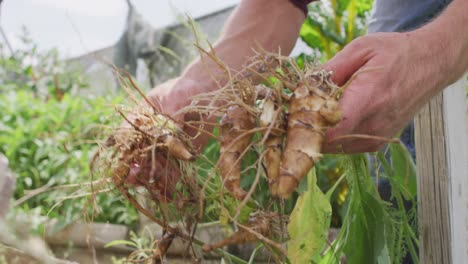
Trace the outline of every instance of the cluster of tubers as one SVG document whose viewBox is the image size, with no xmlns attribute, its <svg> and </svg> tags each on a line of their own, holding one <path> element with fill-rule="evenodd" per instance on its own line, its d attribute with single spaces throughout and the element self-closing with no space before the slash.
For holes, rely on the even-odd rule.
<svg viewBox="0 0 468 264">
<path fill-rule="evenodd" d="M 241 161 L 246 152 L 256 144 L 262 151 L 263 164 L 269 184 L 271 197 L 286 198 L 293 192 L 306 174 L 322 156 L 321 150 L 327 128 L 334 126 L 341 120 L 341 113 L 338 107 L 338 101 L 342 90 L 330 80 L 332 73 L 311 63 L 306 63 L 300 68 L 293 59 L 275 54 L 262 53 L 258 55 L 239 74 L 231 76 L 227 84 L 215 92 L 194 96 L 192 105 L 182 109 L 180 113 L 196 113 L 202 116 L 219 118 L 220 157 L 216 166 L 223 180 L 223 186 L 235 197 L 240 200 L 244 199 L 248 193 L 241 187 Z M 170 172 L 172 178 L 157 176 L 164 166 L 178 167 L 179 163 L 194 160 L 195 156 L 187 143 L 189 139 L 182 131 L 178 130 L 170 118 L 162 114 L 147 100 L 149 106 L 146 111 L 138 111 L 132 114 L 133 120 L 126 120 L 131 126 L 129 130 L 115 134 L 113 138 L 116 143 L 115 150 L 120 153 L 118 165 L 113 169 L 118 179 L 125 178 L 126 182 L 138 181 L 141 185 L 151 185 L 148 189 L 155 188 L 158 199 L 167 200 L 172 195 L 178 176 Z M 261 141 L 251 142 L 255 134 L 261 134 Z M 262 79 L 263 84 L 255 85 Z M 156 157 L 156 153 L 163 157 Z"/>
<path fill-rule="evenodd" d="M 182 132 L 178 130 L 173 121 L 162 115 L 153 112 L 151 108 L 141 108 L 134 110 L 126 116 L 119 109 L 119 113 L 126 119 L 129 126 L 121 128 L 110 137 L 107 142 L 108 147 L 112 147 L 114 149 L 117 161 L 112 166 L 113 171 L 112 176 L 113 182 L 117 185 L 127 184 L 141 186 L 145 187 L 152 199 L 165 202 L 172 201 L 176 194 L 175 191 L 176 185 L 180 178 L 179 168 L 182 162 L 193 161 L 196 157 L 188 147 L 188 140 L 182 136 Z"/>
<path fill-rule="evenodd" d="M 252 82 L 246 81 L 232 82 L 232 87 L 225 88 L 226 93 L 238 89 L 242 103 L 228 103 L 220 122 L 221 150 L 220 159 L 218 163 L 225 187 L 238 199 L 244 199 L 246 192 L 240 187 L 241 171 L 241 156 L 246 152 L 246 148 L 250 146 L 254 133 L 260 130 L 263 136 L 261 143 L 264 149 L 263 157 L 270 188 L 270 194 L 277 197 L 286 198 L 295 190 L 301 180 L 322 156 L 321 151 L 326 129 L 335 125 L 341 120 L 341 113 L 338 107 L 338 102 L 341 89 L 330 80 L 333 73 L 307 63 L 302 70 L 290 58 L 276 56 L 267 58 L 262 57 L 264 72 L 254 71 L 265 79 L 270 75 L 276 78 L 274 84 L 267 86 L 262 84 L 254 86 Z M 252 98 L 245 99 L 245 90 L 250 90 L 249 94 Z M 265 66 L 266 63 L 278 65 L 274 68 Z"/>
<path fill-rule="evenodd" d="M 140 205 L 127 189 L 132 186 L 143 186 L 152 200 L 160 204 L 169 202 L 182 211 L 189 205 L 196 206 L 196 201 L 202 198 L 204 193 L 200 193 L 193 162 L 197 157 L 190 143 L 194 139 L 183 132 L 182 126 L 198 127 L 201 133 L 208 133 L 220 141 L 220 156 L 215 166 L 223 181 L 223 186 L 237 199 L 246 201 L 252 190 L 248 192 L 241 187 L 241 179 L 243 172 L 241 162 L 244 155 L 253 147 L 260 155 L 256 171 L 264 171 L 269 183 L 270 195 L 274 197 L 287 198 L 297 187 L 306 174 L 322 156 L 321 151 L 327 128 L 334 126 L 341 120 L 341 113 L 338 108 L 338 102 L 342 89 L 331 81 L 332 73 L 308 62 L 300 68 L 293 59 L 275 54 L 260 53 L 243 70 L 235 75 L 231 75 L 228 69 L 224 69 L 229 76 L 227 84 L 215 92 L 198 95 L 192 98 L 192 104 L 183 109 L 179 113 L 197 113 L 201 118 L 195 123 L 176 121 L 160 112 L 153 102 L 144 95 L 129 78 L 131 85 L 145 100 L 147 104 L 142 104 L 132 94 L 131 98 L 139 106 L 129 111 L 117 110 L 126 123 L 111 135 L 106 144 L 106 166 L 111 170 L 112 181 L 119 191 L 141 212 L 168 231 L 168 241 L 177 236 L 192 241 L 193 225 L 188 225 L 185 231 L 169 225 L 168 218 L 163 214 L 163 220 L 157 218 Z M 272 212 L 261 212 L 253 215 L 247 224 L 231 237 L 212 245 L 205 245 L 204 250 L 209 251 L 226 245 L 255 241 L 262 237 L 271 237 L 272 230 L 282 216 Z M 212 127 L 214 123 L 203 120 L 212 120 L 218 118 L 219 137 L 203 130 L 205 121 L 207 127 Z M 214 54 L 208 53 L 214 61 L 218 61 Z M 166 249 L 156 254 L 162 257 Z M 192 215 L 198 210 L 191 210 Z M 183 191 L 177 187 L 182 185 Z"/>
</svg>

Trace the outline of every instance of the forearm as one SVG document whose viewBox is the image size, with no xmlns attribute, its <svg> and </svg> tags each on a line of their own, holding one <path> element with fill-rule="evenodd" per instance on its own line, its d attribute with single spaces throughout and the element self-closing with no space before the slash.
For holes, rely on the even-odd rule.
<svg viewBox="0 0 468 264">
<path fill-rule="evenodd" d="M 423 49 L 427 49 L 426 52 L 436 57 L 436 63 L 432 62 L 431 65 L 437 67 L 438 75 L 442 77 L 440 81 L 440 89 L 442 89 L 460 78 L 468 69 L 468 31 L 466 27 L 468 24 L 468 1 L 464 0 L 454 0 L 440 16 L 433 21 L 421 28 L 417 30 L 413 33 L 416 41 L 420 41 L 419 47 Z"/>
<path fill-rule="evenodd" d="M 299 31 L 305 17 L 302 11 L 286 0 L 243 0 L 228 20 L 226 24 L 219 40 L 215 43 L 214 48 L 217 57 L 234 72 L 240 69 L 253 54 L 255 49 L 261 48 L 267 51 L 276 52 L 281 51 L 282 54 L 287 55 L 290 53 L 297 39 Z M 226 80 L 220 67 L 206 56 L 202 57 L 189 65 L 182 75 L 182 78 L 187 78 L 202 83 L 205 91 L 211 91 L 218 88 L 214 78 L 222 82 Z"/>
</svg>

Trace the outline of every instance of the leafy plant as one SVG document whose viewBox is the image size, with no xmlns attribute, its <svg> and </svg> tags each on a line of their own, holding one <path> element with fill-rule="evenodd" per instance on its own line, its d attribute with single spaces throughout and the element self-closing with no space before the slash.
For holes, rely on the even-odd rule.
<svg viewBox="0 0 468 264">
<path fill-rule="evenodd" d="M 118 259 L 113 256 L 112 261 L 115 264 L 121 264 L 131 262 L 135 262 L 139 263 L 148 260 L 152 257 L 152 252 L 154 249 L 155 238 L 151 231 L 147 227 L 144 232 L 148 234 L 138 235 L 132 231 L 130 232 L 130 236 L 128 240 L 115 240 L 106 244 L 105 248 L 115 247 L 118 246 L 123 247 L 121 246 L 127 247 L 133 250 L 132 254 L 127 257 L 122 258 Z"/>
<path fill-rule="evenodd" d="M 25 196 L 31 195 L 34 191 L 43 190 L 42 192 L 18 205 L 25 211 L 35 208 L 40 208 L 43 215 L 59 219 L 62 224 L 66 224 L 80 217 L 87 201 L 84 192 L 89 191 L 89 185 L 84 184 L 91 180 L 90 176 L 89 163 L 97 147 L 95 141 L 98 130 L 90 125 L 100 123 L 104 125 L 110 121 L 103 116 L 111 116 L 112 109 L 104 99 L 89 99 L 73 98 L 67 94 L 59 101 L 55 99 L 51 99 L 46 102 L 34 97 L 30 92 L 22 91 L 4 93 L 0 97 L 0 106 L 3 110 L 0 126 L 0 150 L 9 158 L 11 168 L 17 173 L 17 184 L 14 198 L 23 200 Z M 109 221 L 114 223 L 131 224 L 136 221 L 136 212 L 116 195 L 108 194 L 97 194 L 96 199 L 103 213 L 98 215 L 95 221 Z"/>
<path fill-rule="evenodd" d="M 404 197 L 404 193 L 408 193 L 411 188 L 408 183 L 416 178 L 415 170 L 410 155 L 401 144 L 394 144 L 389 147 L 395 150 L 392 156 L 392 167 L 380 153 L 379 155 L 386 175 L 381 177 L 387 177 L 392 184 L 392 193 L 398 203 L 396 207 L 382 200 L 376 189 L 375 183 L 370 176 L 367 156 L 363 154 L 345 157 L 346 178 L 350 186 L 350 191 L 343 221 L 338 237 L 328 246 L 324 247 L 327 237 L 322 235 L 307 237 L 298 235 L 299 241 L 304 241 L 297 246 L 297 240 L 292 239 L 289 245 L 294 252 L 301 252 L 301 254 L 287 254 L 292 264 L 301 257 L 303 263 L 310 261 L 314 263 L 340 263 L 343 255 L 348 263 L 400 263 L 408 250 L 413 260 L 417 263 L 418 259 L 416 247 L 420 242 L 415 234 L 415 227 L 411 225 L 416 216 L 414 206 L 409 215 L 406 211 L 404 202 L 414 202 L 414 195 L 408 201 Z M 320 225 L 327 231 L 327 226 L 320 223 L 326 223 L 328 217 L 326 207 L 317 207 L 317 201 L 309 199 L 308 203 L 297 203 L 292 215 L 288 228 L 300 228 L 292 234 L 304 234 L 314 226 Z M 316 219 L 310 223 L 311 215 L 304 213 L 312 208 L 323 208 L 313 213 Z M 298 201 L 311 195 L 309 191 L 301 195 Z M 334 189 L 327 193 L 328 198 Z M 324 200 L 320 200 L 319 204 L 323 204 Z M 407 168 L 404 173 L 401 168 Z M 404 177 L 406 184 L 402 184 Z M 317 247 L 311 245 L 323 245 Z M 300 223 L 309 223 L 308 225 Z"/>
<path fill-rule="evenodd" d="M 66 93 L 71 93 L 76 94 L 80 89 L 87 88 L 88 84 L 86 78 L 78 71 L 74 71 L 68 70 L 65 66 L 65 62 L 60 58 L 56 49 L 42 51 L 31 38 L 28 30 L 23 27 L 23 32 L 20 36 L 21 43 L 20 48 L 16 50 L 13 54 L 9 53 L 0 43 L 0 92 L 23 89 L 32 92 L 35 97 L 39 97 L 46 99 L 53 97 L 59 99 Z"/>
<path fill-rule="evenodd" d="M 340 227 L 339 235 L 330 246 L 315 248 L 302 243 L 299 248 L 311 263 L 339 263 L 344 255 L 348 263 L 399 263 L 408 251 L 413 261 L 418 262 L 417 247 L 419 243 L 413 222 L 416 222 L 416 175 L 414 163 L 407 149 L 401 144 L 392 144 L 388 147 L 389 157 L 380 152 L 376 154 L 377 179 L 386 179 L 391 183 L 393 205 L 382 200 L 377 190 L 376 183 L 370 175 L 370 168 L 367 157 L 363 155 L 346 156 L 342 155 L 327 156 L 316 166 L 317 174 L 317 182 L 322 191 L 326 192 L 333 209 L 332 225 Z M 365 32 L 368 13 L 372 4 L 371 0 L 331 0 L 311 4 L 309 15 L 301 29 L 300 36 L 303 41 L 314 50 L 314 54 L 301 54 L 297 59 L 299 65 L 305 61 L 318 57 L 325 62 L 352 40 Z M 297 203 L 292 215 L 309 210 L 315 202 L 301 204 Z M 322 244 L 326 241 L 324 237 L 316 237 L 305 241 L 314 244 Z M 301 221 L 307 221 L 305 217 L 301 218 L 292 218 L 289 227 L 300 225 Z M 323 210 L 314 215 L 322 217 L 313 223 L 316 225 L 327 220 Z M 310 190 L 300 196 L 299 201 L 310 195 Z M 305 226 L 296 233 L 305 233 L 310 227 Z M 290 254 L 289 259 L 295 264 L 296 256 Z"/>
<path fill-rule="evenodd" d="M 93 207 L 88 199 L 91 190 L 89 182 L 91 181 L 89 163 L 98 146 L 96 140 L 104 127 L 112 122 L 113 104 L 120 101 L 122 97 L 109 98 L 88 98 L 76 96 L 77 91 L 88 86 L 79 72 L 66 72 L 56 51 L 40 51 L 27 35 L 23 38 L 25 48 L 10 55 L 0 48 L 0 106 L 2 110 L 0 117 L 0 151 L 6 155 L 12 168 L 17 175 L 14 197 L 17 205 L 14 209 L 21 212 L 39 212 L 43 216 L 58 220 L 56 227 L 59 228 L 92 212 Z M 95 195 L 97 209 L 100 214 L 96 214 L 95 221 L 135 225 L 137 216 L 136 210 L 120 197 L 110 192 Z M 42 225 L 38 225 L 36 231 L 39 231 Z"/>
<path fill-rule="evenodd" d="M 330 0 L 309 4 L 309 14 L 300 31 L 300 37 L 307 45 L 315 50 L 316 54 L 321 57 L 323 63 L 332 57 L 332 56 L 355 38 L 364 34 L 366 30 L 366 23 L 370 9 L 372 5 L 373 0 Z M 313 58 L 306 55 L 307 59 Z"/>
</svg>

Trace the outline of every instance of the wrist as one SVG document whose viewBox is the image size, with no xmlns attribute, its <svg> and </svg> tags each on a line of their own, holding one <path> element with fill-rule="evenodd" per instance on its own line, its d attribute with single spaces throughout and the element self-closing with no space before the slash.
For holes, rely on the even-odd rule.
<svg viewBox="0 0 468 264">
<path fill-rule="evenodd" d="M 199 84 L 200 89 L 199 93 L 210 92 L 216 90 L 221 83 L 223 75 L 221 70 L 219 66 L 217 65 L 209 58 L 204 57 L 203 60 L 199 58 L 187 67 L 184 71 L 179 78 L 183 80 L 188 81 Z"/>
<path fill-rule="evenodd" d="M 425 56 L 430 56 L 434 58 L 434 62 L 429 65 L 437 67 L 437 75 L 444 79 L 440 81 L 444 87 L 447 86 L 460 78 L 468 68 L 468 31 L 462 25 L 468 24 L 468 18 L 466 11 L 468 4 L 464 1 L 454 1 L 439 17 L 430 23 L 410 33 L 414 36 L 414 40 L 413 49 L 428 54 Z"/>
<path fill-rule="evenodd" d="M 460 74 L 458 68 L 460 68 L 458 61 L 460 59 L 461 49 L 459 41 L 452 41 L 451 33 L 446 30 L 442 30 L 428 25 L 409 33 L 410 39 L 410 52 L 415 54 L 413 57 L 420 61 L 419 65 L 420 69 L 414 69 L 417 70 L 423 70 L 428 78 L 432 79 L 433 84 L 437 89 L 436 93 L 457 80 Z"/>
</svg>

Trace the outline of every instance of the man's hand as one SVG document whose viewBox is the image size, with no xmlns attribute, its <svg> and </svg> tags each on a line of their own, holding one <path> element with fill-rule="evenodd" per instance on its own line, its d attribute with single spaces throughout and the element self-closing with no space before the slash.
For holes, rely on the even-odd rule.
<svg viewBox="0 0 468 264">
<path fill-rule="evenodd" d="M 454 0 L 444 12 L 435 20 L 421 28 L 408 33 L 385 33 L 373 34 L 359 38 L 352 42 L 334 57 L 325 67 L 334 71 L 334 82 L 342 85 L 354 75 L 355 79 L 351 81 L 349 85 L 344 92 L 340 104 L 344 117 L 342 122 L 336 127 L 329 130 L 327 134 L 327 142 L 324 147 L 325 152 L 337 153 L 341 152 L 352 153 L 358 152 L 377 151 L 385 142 L 381 140 L 347 139 L 335 140 L 341 136 L 361 134 L 383 137 L 392 137 L 405 126 L 408 122 L 429 99 L 462 76 L 468 68 L 468 31 L 460 25 L 468 24 L 468 2 L 463 0 Z"/>
<path fill-rule="evenodd" d="M 191 113 L 181 114 L 176 113 L 190 104 L 192 97 L 205 91 L 203 85 L 193 80 L 186 78 L 177 78 L 168 81 L 154 88 L 148 93 L 148 97 L 153 104 L 155 106 L 163 113 L 169 115 L 179 122 L 179 123 L 187 134 L 192 137 L 199 134 L 193 142 L 195 150 L 201 151 L 208 140 L 208 136 L 203 133 L 200 134 L 196 128 L 182 125 L 186 122 L 200 119 L 200 115 Z M 212 128 L 213 127 L 205 125 L 203 129 L 211 132 Z"/>
<path fill-rule="evenodd" d="M 424 28 L 408 33 L 378 33 L 359 38 L 352 42 L 324 66 L 334 71 L 334 81 L 341 86 L 347 81 L 351 81 L 345 90 L 339 106 L 343 112 L 343 120 L 338 126 L 329 130 L 327 134 L 327 142 L 324 147 L 326 152 L 333 153 L 349 153 L 377 151 L 386 141 L 380 140 L 352 138 L 352 135 L 362 134 L 387 138 L 392 137 L 407 124 L 422 106 L 445 87 L 459 78 L 466 67 L 456 63 L 461 53 L 458 49 L 461 45 L 448 45 L 440 40 L 446 35 L 437 35 L 438 31 L 436 26 L 435 28 Z M 350 135 L 346 140 L 338 137 Z"/>
<path fill-rule="evenodd" d="M 390 138 L 403 128 L 420 107 L 433 95 L 440 83 L 439 79 L 440 61 L 436 58 L 427 58 L 427 51 L 420 49 L 416 40 L 410 34 L 392 33 L 382 33 L 362 37 L 352 42 L 333 58 L 325 67 L 334 71 L 334 81 L 341 86 L 355 74 L 354 78 L 344 92 L 340 104 L 343 115 L 343 119 L 338 126 L 329 130 L 327 134 L 327 140 L 330 144 L 325 145 L 325 152 L 344 152 L 349 153 L 376 151 L 386 142 L 379 140 L 375 140 L 351 138 L 333 141 L 339 136 L 362 134 Z"/>
<path fill-rule="evenodd" d="M 302 11 L 287 0 L 242 0 L 239 5 L 230 17 L 224 27 L 219 40 L 213 46 L 216 56 L 233 72 L 239 71 L 248 59 L 255 54 L 255 49 L 261 48 L 270 52 L 276 52 L 280 51 L 284 54 L 289 54 L 297 39 L 299 30 L 305 17 Z M 198 94 L 214 91 L 226 82 L 225 74 L 219 65 L 205 55 L 203 55 L 188 66 L 179 78 L 170 81 L 156 87 L 148 94 L 156 106 L 161 108 L 163 113 L 173 115 L 186 106 L 190 104 L 190 98 Z M 197 150 L 203 147 L 207 140 L 207 135 L 202 135 L 193 142 Z M 199 115 L 188 114 L 174 117 L 179 120 L 189 121 L 198 119 Z M 196 135 L 196 130 L 187 127 L 183 129 L 191 135 Z M 204 130 L 211 131 L 212 128 L 205 126 Z"/>
</svg>

